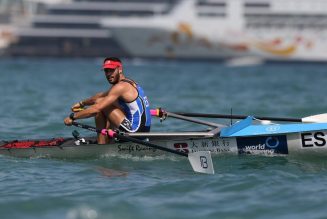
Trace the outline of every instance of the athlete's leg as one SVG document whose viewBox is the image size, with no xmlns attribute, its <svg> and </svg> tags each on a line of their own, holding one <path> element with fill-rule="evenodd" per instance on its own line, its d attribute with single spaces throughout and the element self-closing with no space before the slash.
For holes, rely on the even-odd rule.
<svg viewBox="0 0 327 219">
<path fill-rule="evenodd" d="M 95 120 L 96 128 L 98 129 L 102 129 L 107 128 L 107 118 L 105 114 L 101 112 L 99 113 L 95 116 Z M 104 144 L 108 142 L 108 137 L 98 133 L 97 136 L 98 144 Z"/>
<path fill-rule="evenodd" d="M 122 121 L 124 120 L 125 116 L 124 112 L 121 110 L 118 104 L 114 104 L 114 105 L 108 107 L 101 112 L 96 115 L 95 120 L 96 126 L 99 130 L 104 128 L 109 129 L 118 128 Z M 98 135 L 98 144 L 104 144 L 109 143 L 109 138 L 106 136 L 99 134 Z"/>
</svg>

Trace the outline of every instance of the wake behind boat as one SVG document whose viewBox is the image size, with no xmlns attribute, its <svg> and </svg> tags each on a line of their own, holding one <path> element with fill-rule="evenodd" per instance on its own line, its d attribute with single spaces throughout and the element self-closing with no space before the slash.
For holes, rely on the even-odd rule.
<svg viewBox="0 0 327 219">
<path fill-rule="evenodd" d="M 213 155 L 224 154 L 248 154 L 273 156 L 278 155 L 308 155 L 327 156 L 327 131 L 326 114 L 322 114 L 301 119 L 285 118 L 275 118 L 276 120 L 289 121 L 299 121 L 296 123 L 276 124 L 256 119 L 256 117 L 250 116 L 228 127 L 223 125 L 193 118 L 183 115 L 172 113 L 158 109 L 152 111 L 153 116 L 157 116 L 163 119 L 171 117 L 211 127 L 211 131 L 199 132 L 180 132 L 120 133 L 116 134 L 116 139 L 125 136 L 133 139 L 142 137 L 147 139 L 136 142 L 118 140 L 114 143 L 110 144 L 102 145 L 96 143 L 96 138 L 82 138 L 75 134 L 73 138 L 60 138 L 29 140 L 0 141 L 0 154 L 18 157 L 35 157 L 58 158 L 92 158 L 115 154 L 128 154 L 134 156 L 156 156 L 167 154 L 163 149 L 174 151 L 184 154 L 188 154 L 200 151 L 210 151 Z M 77 123 L 73 125 L 83 128 L 86 128 L 92 131 L 97 131 L 93 127 Z M 212 117 L 214 115 L 202 114 L 203 117 Z M 273 120 L 275 117 L 265 117 Z M 156 145 L 161 148 L 154 147 L 150 144 Z M 194 114 L 190 116 L 202 116 Z M 231 116 L 225 115 L 226 118 Z"/>
</svg>

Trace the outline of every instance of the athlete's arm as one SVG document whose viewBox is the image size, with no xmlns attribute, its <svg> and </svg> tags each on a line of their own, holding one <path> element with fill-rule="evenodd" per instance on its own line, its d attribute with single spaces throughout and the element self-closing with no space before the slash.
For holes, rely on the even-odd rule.
<svg viewBox="0 0 327 219">
<path fill-rule="evenodd" d="M 77 112 L 81 110 L 84 106 L 89 106 L 95 104 L 99 98 L 103 98 L 103 97 L 107 96 L 109 91 L 104 91 L 106 92 L 100 92 L 98 93 L 93 96 L 74 104 L 71 108 L 71 109 L 73 112 Z"/>
<path fill-rule="evenodd" d="M 74 118 L 75 119 L 80 119 L 92 117 L 99 113 L 107 107 L 115 103 L 119 98 L 126 90 L 126 84 L 125 86 L 122 82 L 121 84 L 117 84 L 110 89 L 105 97 L 101 98 L 101 100 L 92 105 L 88 108 L 82 111 L 75 113 Z"/>
<path fill-rule="evenodd" d="M 95 104 L 99 98 L 104 98 L 102 97 L 108 96 L 109 90 L 108 91 L 102 92 L 100 92 L 91 97 L 81 101 L 81 103 L 85 106 L 89 106 Z"/>
</svg>

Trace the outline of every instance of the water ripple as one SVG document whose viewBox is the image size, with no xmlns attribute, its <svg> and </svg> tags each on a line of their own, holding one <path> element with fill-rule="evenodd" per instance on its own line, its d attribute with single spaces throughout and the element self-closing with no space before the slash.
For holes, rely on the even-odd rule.
<svg viewBox="0 0 327 219">
<path fill-rule="evenodd" d="M 216 174 L 212 176 L 193 173 L 187 159 L 171 156 L 153 157 L 136 157 L 116 155 L 105 155 L 101 158 L 92 160 L 71 160 L 19 159 L 0 156 L 0 189 L 1 193 L 0 206 L 0 215 L 4 218 L 65 218 L 69 219 L 82 218 L 134 218 L 228 218 L 232 219 L 245 218 L 300 218 L 325 218 L 327 166 L 324 158 L 288 157 L 228 156 L 214 156 Z M 313 65 L 267 65 L 243 68 L 232 68 L 215 63 L 137 62 L 126 60 L 126 74 L 140 83 L 146 91 L 153 107 L 163 107 L 172 111 L 204 112 L 209 113 L 230 113 L 260 115 L 301 117 L 326 112 L 326 107 L 323 102 L 327 91 L 325 66 Z M 73 128 L 63 126 L 63 118 L 69 114 L 70 105 L 108 87 L 99 68 L 101 61 L 92 59 L 81 60 L 49 59 L 40 60 L 26 59 L 4 60 L 0 61 L 1 74 L 0 87 L 2 95 L 0 99 L 1 109 L 0 139 L 10 140 L 70 136 Z M 154 118 L 153 130 L 162 131 L 203 129 L 204 127 L 169 119 L 161 123 Z M 122 176 L 109 176 L 100 171 L 107 170 L 128 173 Z M 87 131 L 79 130 L 82 135 L 93 135 Z M 87 120 L 91 125 L 93 120 Z M 231 122 L 218 120 L 224 123 Z"/>
</svg>

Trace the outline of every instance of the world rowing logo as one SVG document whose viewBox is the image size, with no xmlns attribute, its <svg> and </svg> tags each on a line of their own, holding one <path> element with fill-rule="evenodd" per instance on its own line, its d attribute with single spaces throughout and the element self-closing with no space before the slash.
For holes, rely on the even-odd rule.
<svg viewBox="0 0 327 219">
<path fill-rule="evenodd" d="M 188 146 L 188 144 L 186 143 L 176 143 L 175 142 L 174 147 L 177 151 L 185 153 L 189 153 Z"/>
<path fill-rule="evenodd" d="M 279 143 L 279 142 L 278 138 L 274 137 L 268 137 L 265 142 L 265 145 L 270 148 L 273 149 L 278 147 Z"/>
<path fill-rule="evenodd" d="M 253 153 L 274 154 L 288 154 L 288 148 L 286 135 L 276 135 L 272 136 L 263 136 L 247 137 L 237 138 L 237 146 L 240 154 L 241 153 Z"/>
</svg>

